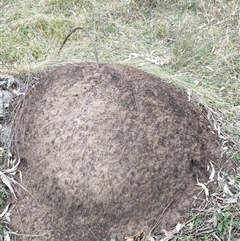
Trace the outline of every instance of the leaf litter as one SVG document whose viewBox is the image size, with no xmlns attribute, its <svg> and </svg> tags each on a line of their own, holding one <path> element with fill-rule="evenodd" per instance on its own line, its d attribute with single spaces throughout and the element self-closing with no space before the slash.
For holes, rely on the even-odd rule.
<svg viewBox="0 0 240 241">
<path fill-rule="evenodd" d="M 153 232 L 147 236 L 143 230 L 135 235 L 125 238 L 126 241 L 155 241 L 178 240 L 178 238 L 191 238 L 191 240 L 205 240 L 204 237 L 212 237 L 212 240 L 222 241 L 223 236 L 227 240 L 240 241 L 240 227 L 239 223 L 240 217 L 240 176 L 236 169 L 236 173 L 230 173 L 219 170 L 216 178 L 216 171 L 212 162 L 210 162 L 211 172 L 208 183 L 200 183 L 197 178 L 197 185 L 201 187 L 205 194 L 205 198 L 199 208 L 192 210 L 195 212 L 194 217 L 184 223 L 178 223 L 173 230 L 169 231 L 163 230 L 159 232 Z M 214 192 L 210 192 L 207 186 L 209 183 L 214 181 L 215 177 L 219 187 Z M 194 224 L 194 219 L 201 214 L 204 218 L 198 228 Z M 232 208 L 236 209 L 231 212 Z"/>
<path fill-rule="evenodd" d="M 3 185 L 8 189 L 15 199 L 17 199 L 17 196 L 14 190 L 14 184 L 19 186 L 32 196 L 21 184 L 15 180 L 14 175 L 19 174 L 20 183 L 22 181 L 22 173 L 18 168 L 21 161 L 19 158 L 14 158 L 11 152 L 12 142 L 12 128 L 15 116 L 17 112 L 19 105 L 24 98 L 28 90 L 28 86 L 20 80 L 9 75 L 0 75 L 0 137 L 0 141 L 1 145 L 0 149 L 1 153 L 0 180 Z M 10 237 L 8 227 L 7 227 L 10 222 L 10 213 L 11 203 L 8 203 L 0 215 L 0 228 L 3 233 L 3 241 L 10 241 Z"/>
</svg>

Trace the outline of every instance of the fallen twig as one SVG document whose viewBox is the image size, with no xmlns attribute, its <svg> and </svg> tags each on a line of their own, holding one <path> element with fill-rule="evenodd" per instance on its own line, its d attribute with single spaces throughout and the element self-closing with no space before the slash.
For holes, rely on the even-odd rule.
<svg viewBox="0 0 240 241">
<path fill-rule="evenodd" d="M 74 32 L 79 29 L 83 30 L 86 33 L 90 40 L 93 48 L 94 50 L 94 54 L 96 61 L 98 69 L 99 67 L 98 56 L 96 48 L 94 43 L 90 35 L 87 30 L 86 30 L 82 27 L 77 27 L 75 28 L 67 35 L 62 44 L 58 52 L 58 55 L 65 44 L 67 40 L 71 35 Z"/>
</svg>

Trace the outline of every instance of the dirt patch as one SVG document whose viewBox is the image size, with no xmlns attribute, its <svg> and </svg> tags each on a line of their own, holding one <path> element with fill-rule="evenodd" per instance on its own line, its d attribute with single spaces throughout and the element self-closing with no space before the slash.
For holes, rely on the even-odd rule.
<svg viewBox="0 0 240 241">
<path fill-rule="evenodd" d="M 23 192 L 19 192 L 20 200 L 13 212 L 12 224 L 14 228 L 25 234 L 39 234 L 50 231 L 47 235 L 30 237 L 18 236 L 14 240 L 50 240 L 54 241 L 109 240 L 112 235 L 122 241 L 124 236 L 134 234 L 142 229 L 150 229 L 173 197 L 178 193 L 173 203 L 165 213 L 161 223 L 156 229 L 171 228 L 183 219 L 191 205 L 194 196 L 202 189 L 196 186 L 196 176 L 201 180 L 207 180 L 209 176 L 207 169 L 210 160 L 220 163 L 220 148 L 208 122 L 200 112 L 188 102 L 187 97 L 183 92 L 157 78 L 134 68 L 118 65 L 101 65 L 98 70 L 95 64 L 84 63 L 57 67 L 40 80 L 34 91 L 26 99 L 22 115 L 16 133 L 17 148 L 22 159 L 23 184 L 36 199 Z"/>
</svg>

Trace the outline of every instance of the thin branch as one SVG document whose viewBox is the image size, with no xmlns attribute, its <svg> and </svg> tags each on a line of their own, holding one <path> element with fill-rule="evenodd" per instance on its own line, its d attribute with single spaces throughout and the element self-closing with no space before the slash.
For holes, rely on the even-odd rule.
<svg viewBox="0 0 240 241">
<path fill-rule="evenodd" d="M 90 231 L 97 241 L 100 241 L 93 231 L 92 231 L 90 227 L 89 226 L 89 231 Z"/>
<path fill-rule="evenodd" d="M 0 62 L 1 62 L 3 66 L 9 70 L 10 69 L 4 62 L 0 57 Z M 16 71 L 20 73 L 20 72 L 13 64 L 13 67 Z M 1 8 L 1 7 L 0 6 L 0 8 Z"/>
<path fill-rule="evenodd" d="M 75 28 L 67 35 L 62 44 L 58 52 L 58 54 L 59 54 L 61 50 L 70 36 L 72 35 L 72 33 L 79 29 L 84 31 L 87 35 L 91 42 L 92 46 L 94 50 L 94 54 L 96 61 L 98 69 L 99 67 L 98 56 L 96 48 L 94 43 L 89 33 L 88 32 L 88 31 L 81 27 L 77 27 Z"/>
<path fill-rule="evenodd" d="M 2 64 L 5 68 L 9 69 L 9 68 L 4 62 L 1 58 L 0 60 Z"/>
<path fill-rule="evenodd" d="M 11 231 L 7 231 L 8 234 L 16 235 L 16 236 L 31 237 L 38 237 L 43 236 L 53 231 L 50 230 L 48 231 L 47 231 L 43 233 L 34 235 L 33 233 L 33 235 L 29 234 L 24 234 L 18 233 Z"/>
<path fill-rule="evenodd" d="M 157 221 L 153 227 L 150 231 L 149 234 L 151 234 L 156 227 L 160 224 L 162 218 L 166 211 L 170 206 L 173 202 L 176 197 L 180 192 L 178 192 L 178 194 L 177 192 L 168 204 L 164 209 L 161 214 Z"/>
</svg>

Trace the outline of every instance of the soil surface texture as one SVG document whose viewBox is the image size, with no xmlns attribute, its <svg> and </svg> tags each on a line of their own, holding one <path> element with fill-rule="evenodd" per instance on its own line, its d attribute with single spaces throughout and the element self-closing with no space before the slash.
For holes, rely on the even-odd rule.
<svg viewBox="0 0 240 241">
<path fill-rule="evenodd" d="M 111 236 L 123 241 L 125 236 L 133 235 L 143 229 L 149 232 L 173 198 L 173 202 L 165 212 L 155 230 L 172 229 L 179 221 L 183 220 L 191 207 L 194 199 L 202 189 L 196 185 L 198 179 L 203 182 L 208 180 L 211 172 L 206 170 L 210 159 L 217 163 L 221 163 L 221 151 L 216 137 L 204 115 L 189 102 L 185 93 L 155 77 L 137 69 L 121 65 L 101 64 L 99 68 L 93 63 L 79 63 L 54 68 L 45 75 L 26 98 L 15 125 L 16 151 L 22 160 L 20 168 L 23 176 L 23 186 L 31 193 L 33 197 L 22 190 L 18 191 L 18 201 L 12 213 L 12 228 L 25 235 L 14 236 L 12 240 L 57 241 L 93 241 L 98 240 L 109 241 Z"/>
</svg>

